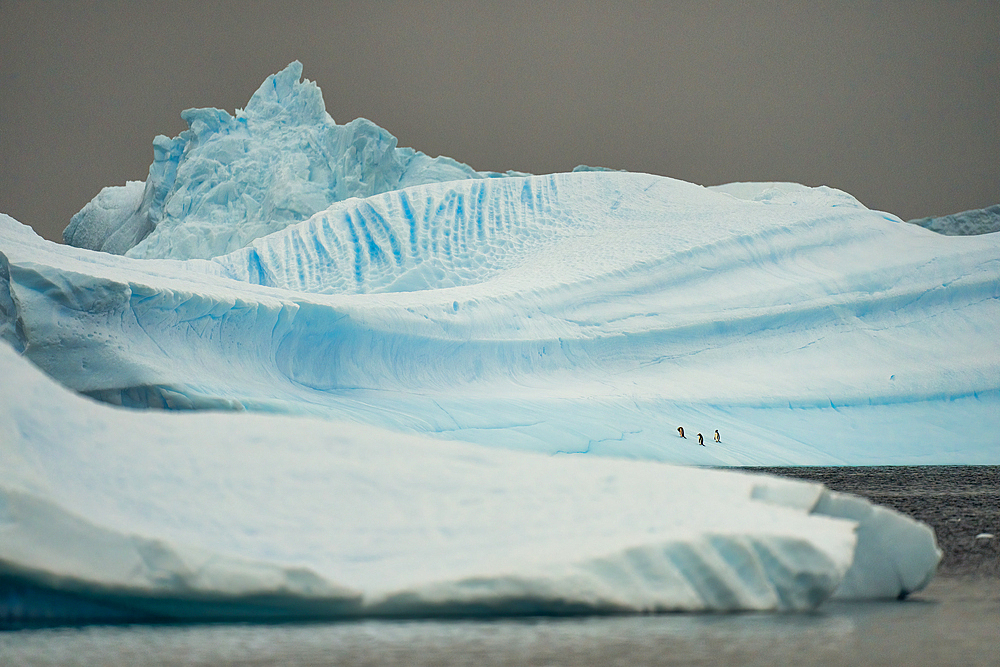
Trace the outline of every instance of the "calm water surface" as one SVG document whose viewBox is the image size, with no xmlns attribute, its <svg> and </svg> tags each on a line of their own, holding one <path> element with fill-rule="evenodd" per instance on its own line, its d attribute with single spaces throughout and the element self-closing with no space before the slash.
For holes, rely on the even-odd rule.
<svg viewBox="0 0 1000 667">
<path fill-rule="evenodd" d="M 909 600 L 871 603 L 828 603 L 812 614 L 668 615 L 474 621 L 373 621 L 334 623 L 262 625 L 248 624 L 141 626 L 97 626 L 0 632 L 0 663 L 6 667 L 26 665 L 147 665 L 154 666 L 301 665 L 474 666 L 509 665 L 595 666 L 616 665 L 904 665 L 910 667 L 948 665 L 996 667 L 1000 662 L 1000 579 L 943 576 Z"/>
</svg>

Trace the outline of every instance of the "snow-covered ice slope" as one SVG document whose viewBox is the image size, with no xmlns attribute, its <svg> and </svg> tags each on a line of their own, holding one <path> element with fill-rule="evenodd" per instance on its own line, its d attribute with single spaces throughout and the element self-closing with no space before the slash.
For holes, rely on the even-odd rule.
<svg viewBox="0 0 1000 667">
<path fill-rule="evenodd" d="M 344 202 L 214 260 L 141 260 L 46 243 L 8 217 L 0 222 L 0 296 L 6 305 L 6 336 L 36 364 L 68 387 L 117 404 L 182 408 L 230 408 L 305 413 L 492 445 L 546 452 L 588 452 L 712 465 L 755 464 L 996 463 L 1000 458 L 1000 346 L 995 335 L 1000 316 L 1000 235 L 945 237 L 864 207 L 841 191 L 788 184 L 739 184 L 709 189 L 663 177 L 621 172 L 584 172 L 425 184 Z M 692 444 L 697 431 L 706 435 L 707 448 Z M 717 428 L 723 436 L 719 445 L 708 436 Z M 677 438 L 676 427 L 685 426 L 689 439 Z"/>
<path fill-rule="evenodd" d="M 833 594 L 857 598 L 895 597 L 921 588 L 930 579 L 940 555 L 929 528 L 898 514 L 811 483 L 731 472 L 677 468 L 662 464 L 590 457 L 550 457 L 405 435 L 367 426 L 312 418 L 243 413 L 141 412 L 99 404 L 63 389 L 0 342 L 0 574 L 73 595 L 53 614 L 83 613 L 84 601 L 176 618 L 323 617 L 381 615 L 557 613 L 669 610 L 811 609 Z"/>
</svg>

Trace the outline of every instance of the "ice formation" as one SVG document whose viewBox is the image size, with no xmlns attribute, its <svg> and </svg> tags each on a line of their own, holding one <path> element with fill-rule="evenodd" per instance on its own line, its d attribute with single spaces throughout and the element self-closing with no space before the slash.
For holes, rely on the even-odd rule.
<svg viewBox="0 0 1000 667">
<path fill-rule="evenodd" d="M 972 210 L 945 216 L 921 218 L 908 221 L 911 223 L 942 234 L 954 236 L 963 235 L 976 235 L 992 233 L 1000 231 L 1000 204 L 985 208 Z"/>
<path fill-rule="evenodd" d="M 592 169 L 543 176 L 509 173 L 501 178 L 396 146 L 394 137 L 364 120 L 337 127 L 323 109 L 321 95 L 295 65 L 267 80 L 243 111 L 189 110 L 190 129 L 174 140 L 159 138 L 148 181 L 104 190 L 66 228 L 67 246 L 48 242 L 0 213 L 0 593 L 9 579 L 110 606 L 185 618 L 709 609 L 804 609 L 832 595 L 885 598 L 917 589 L 932 574 L 938 555 L 930 531 L 882 508 L 811 485 L 707 470 L 677 469 L 649 460 L 704 465 L 998 463 L 1000 422 L 1000 235 L 943 236 L 865 207 L 843 191 L 784 183 L 739 183 L 707 188 L 660 176 Z M 110 407 L 61 390 L 35 368 L 70 389 L 118 406 L 226 412 L 179 413 Z M 696 445 L 693 435 L 717 430 L 722 441 Z"/>
<path fill-rule="evenodd" d="M 0 284 L 8 305 L 7 337 L 42 369 L 70 388 L 110 402 L 140 407 L 229 408 L 315 414 L 441 437 L 544 452 L 590 452 L 711 465 L 811 464 L 995 463 L 1000 415 L 1000 352 L 992 332 L 1000 316 L 997 295 L 1000 253 L 997 235 L 944 237 L 863 207 L 841 192 L 766 184 L 719 191 L 652 175 L 611 172 L 577 173 L 436 183 L 335 203 L 328 210 L 213 260 L 141 260 L 46 243 L 9 218 L 0 223 L 0 261 L 10 278 Z M 678 425 L 706 433 L 721 429 L 720 447 L 688 447 L 671 436 Z"/>
<path fill-rule="evenodd" d="M 928 526 L 811 483 L 732 472 L 681 468 L 655 463 L 591 457 L 551 457 L 433 440 L 345 422 L 258 414 L 139 412 L 98 404 L 63 389 L 0 342 L 0 500 L 0 574 L 66 594 L 45 609 L 54 616 L 85 615 L 95 603 L 131 618 L 220 619 L 663 611 L 805 610 L 834 595 L 850 598 L 894 597 L 919 589 L 930 579 L 940 555 Z M 5 612 L 14 615 L 17 601 L 7 600 Z"/>
<path fill-rule="evenodd" d="M 447 157 L 433 158 L 409 148 L 398 148 L 395 136 L 363 118 L 338 126 L 326 111 L 320 89 L 313 82 L 301 81 L 302 65 L 296 61 L 280 72 L 267 78 L 245 107 L 233 116 L 215 108 L 189 109 L 181 114 L 190 128 L 173 139 L 161 135 L 154 140 L 154 159 L 146 182 L 106 188 L 73 218 L 63 235 L 66 244 L 136 257 L 207 258 L 240 248 L 251 240 L 300 221 L 336 202 L 429 182 L 489 176 Z"/>
</svg>

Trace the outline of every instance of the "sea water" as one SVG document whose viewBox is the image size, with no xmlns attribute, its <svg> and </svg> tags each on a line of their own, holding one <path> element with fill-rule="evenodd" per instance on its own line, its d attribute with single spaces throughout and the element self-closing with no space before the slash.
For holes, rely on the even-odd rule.
<svg viewBox="0 0 1000 667">
<path fill-rule="evenodd" d="M 461 620 L 366 621 L 333 623 L 94 626 L 0 632 L 0 662 L 4 667 L 46 665 L 158 666 L 295 665 L 393 665 L 422 666 L 561 665 L 581 667 L 619 665 L 906 665 L 910 667 L 948 665 L 996 665 L 1000 654 L 1000 580 L 994 578 L 940 577 L 922 592 L 904 601 L 825 604 L 814 613 L 674 614 L 635 616 Z"/>
</svg>

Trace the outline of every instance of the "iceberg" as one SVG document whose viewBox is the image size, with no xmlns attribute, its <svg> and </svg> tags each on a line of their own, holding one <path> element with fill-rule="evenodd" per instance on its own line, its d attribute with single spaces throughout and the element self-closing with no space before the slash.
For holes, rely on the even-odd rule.
<svg viewBox="0 0 1000 667">
<path fill-rule="evenodd" d="M 243 111 L 188 110 L 189 129 L 175 139 L 157 138 L 148 180 L 105 189 L 69 223 L 65 246 L 47 241 L 0 213 L 0 594 L 28 616 L 46 607 L 64 615 L 201 619 L 811 609 L 833 596 L 865 599 L 904 596 L 927 583 L 940 556 L 931 530 L 898 514 L 812 484 L 713 469 L 726 466 L 998 463 L 1000 422 L 1000 234 L 945 236 L 865 207 L 847 192 L 788 183 L 734 183 L 708 188 L 666 177 L 585 167 L 562 174 L 491 173 L 396 146 L 395 137 L 365 120 L 337 126 L 324 110 L 321 95 L 295 64 L 266 80 Z"/>
<path fill-rule="evenodd" d="M 74 246 L 139 257 L 207 258 L 239 248 L 254 238 L 277 231 L 343 199 L 366 196 L 421 183 L 489 176 L 447 157 L 431 158 L 410 148 L 398 148 L 396 137 L 364 118 L 340 126 L 327 114 L 320 89 L 309 80 L 301 81 L 302 65 L 296 60 L 284 70 L 267 78 L 244 109 L 233 115 L 215 108 L 189 109 L 180 114 L 190 128 L 173 139 L 160 135 L 153 141 L 154 157 L 146 184 L 135 182 L 105 189 L 73 218 L 64 232 L 64 242 Z"/>
<path fill-rule="evenodd" d="M 194 620 L 765 610 L 808 610 L 834 595 L 847 598 L 899 597 L 924 586 L 940 558 L 931 529 L 892 511 L 805 482 L 724 471 L 681 468 L 655 463 L 591 457 L 553 457 L 430 439 L 344 422 L 266 414 L 141 412 L 99 404 L 55 384 L 5 344 L 0 344 L 0 542 L 0 584 L 13 578 L 22 586 L 5 600 L 7 621 L 31 618 L 30 600 L 10 600 L 19 589 L 63 593 L 44 609 L 51 619 L 71 615 L 80 620 L 116 609 L 122 617 Z"/>
<path fill-rule="evenodd" d="M 426 435 L 546 453 L 585 452 L 707 465 L 997 463 L 995 434 L 1000 427 L 1000 350 L 992 334 L 999 317 L 1000 236 L 946 237 L 870 210 L 840 191 L 770 184 L 710 189 L 659 176 L 612 171 L 435 182 L 335 203 L 321 213 L 212 259 L 158 260 L 116 256 L 46 242 L 10 218 L 0 218 L 0 296 L 6 307 L 5 337 L 34 363 L 67 387 L 111 403 L 135 407 L 239 409 L 315 415 Z M 706 435 L 720 429 L 721 444 L 695 448 L 675 436 L 678 425 Z"/>
<path fill-rule="evenodd" d="M 1000 204 L 981 209 L 976 209 L 945 216 L 920 218 L 908 221 L 911 223 L 945 235 L 955 236 L 962 235 L 976 235 L 994 233 L 1000 231 Z"/>
</svg>

